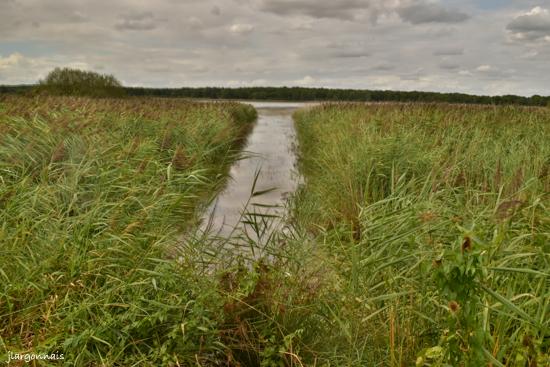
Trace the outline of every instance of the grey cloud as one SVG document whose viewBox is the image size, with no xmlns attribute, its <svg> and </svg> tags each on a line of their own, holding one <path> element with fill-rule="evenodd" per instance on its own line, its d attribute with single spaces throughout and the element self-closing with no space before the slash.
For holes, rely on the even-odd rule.
<svg viewBox="0 0 550 367">
<path fill-rule="evenodd" d="M 462 48 L 456 48 L 453 47 L 449 48 L 442 48 L 438 49 L 433 52 L 433 55 L 438 56 L 454 56 L 463 55 L 464 53 L 464 49 Z"/>
<path fill-rule="evenodd" d="M 372 67 L 372 70 L 379 71 L 390 71 L 395 69 L 395 67 L 394 65 L 386 64 L 379 64 Z"/>
<path fill-rule="evenodd" d="M 291 25 L 291 29 L 297 31 L 310 31 L 314 28 L 312 23 L 305 22 L 301 22 L 299 23 L 293 24 Z"/>
<path fill-rule="evenodd" d="M 514 39 L 517 40 L 523 40 L 532 41 L 549 36 L 550 36 L 550 11 L 540 7 L 535 7 L 530 11 L 513 19 L 506 27 L 507 30 L 511 32 Z"/>
<path fill-rule="evenodd" d="M 221 10 L 219 6 L 215 5 L 211 8 L 211 14 L 218 16 L 222 15 L 221 14 Z"/>
<path fill-rule="evenodd" d="M 55 24 L 74 24 L 87 22 L 90 19 L 82 13 L 71 7 L 66 7 L 61 4 L 50 2 L 45 9 L 38 9 L 38 6 L 34 7 L 24 1 L 6 0 L 0 0 L 0 38 L 18 33 L 20 30 L 40 28 L 44 23 L 52 23 L 53 17 Z"/>
<path fill-rule="evenodd" d="M 423 3 L 414 3 L 398 8 L 397 12 L 404 21 L 414 24 L 433 23 L 460 23 L 470 18 L 469 15 L 458 10 L 452 9 L 448 9 L 437 3 Z"/>
<path fill-rule="evenodd" d="M 541 9 L 537 11 L 531 11 L 530 13 L 516 17 L 514 20 L 507 25 L 507 29 L 517 32 L 550 32 L 550 13 Z"/>
<path fill-rule="evenodd" d="M 347 51 L 343 50 L 340 51 L 335 51 L 331 53 L 332 58 L 333 57 L 340 58 L 357 58 L 366 57 L 370 56 L 370 53 L 366 51 L 356 50 L 358 51 L 351 50 Z"/>
<path fill-rule="evenodd" d="M 71 12 L 64 18 L 68 21 L 76 23 L 82 22 L 86 22 L 90 20 L 89 17 L 78 11 L 75 11 Z"/>
<path fill-rule="evenodd" d="M 315 18 L 330 18 L 344 20 L 355 20 L 367 17 L 375 23 L 382 14 L 397 13 L 403 21 L 414 24 L 433 23 L 459 23 L 471 18 L 468 14 L 455 9 L 449 9 L 438 3 L 421 0 L 401 0 L 397 1 L 369 0 L 351 0 L 329 1 L 307 0 L 263 0 L 258 4 L 261 10 L 284 16 L 295 15 L 309 16 Z"/>
<path fill-rule="evenodd" d="M 170 67 L 164 66 L 163 66 L 149 66 L 144 69 L 147 71 L 153 73 L 171 73 L 175 71 Z"/>
<path fill-rule="evenodd" d="M 546 33 L 542 32 L 510 32 L 510 36 L 511 41 L 516 42 L 524 42 L 535 43 L 539 41 L 544 39 L 547 35 Z"/>
<path fill-rule="evenodd" d="M 460 68 L 460 66 L 459 64 L 448 61 L 443 61 L 439 63 L 438 66 L 440 69 L 449 70 L 455 70 Z"/>
<path fill-rule="evenodd" d="M 370 51 L 366 50 L 366 45 L 362 42 L 328 42 L 325 46 L 329 51 L 328 56 L 335 58 L 356 58 L 367 57 L 371 55 Z"/>
<path fill-rule="evenodd" d="M 298 0 L 294 1 L 286 0 L 263 0 L 260 4 L 260 9 L 264 11 L 274 13 L 280 15 L 304 15 L 316 18 L 333 18 L 345 20 L 350 20 L 354 18 L 356 11 L 365 9 L 369 7 L 369 1 L 353 0 L 329 1 L 307 0 Z"/>
<path fill-rule="evenodd" d="M 157 26 L 153 13 L 149 11 L 150 12 L 145 12 L 130 14 L 120 15 L 120 21 L 116 23 L 115 28 L 119 30 L 145 31 L 155 29 Z"/>
<path fill-rule="evenodd" d="M 198 30 L 204 27 L 204 25 L 203 21 L 199 18 L 195 17 L 192 17 L 188 19 L 187 23 L 189 28 L 194 30 Z"/>
<path fill-rule="evenodd" d="M 405 73 L 399 76 L 400 79 L 404 81 L 418 81 L 425 75 L 423 71 L 424 70 L 416 70 L 416 71 L 409 73 Z"/>
<path fill-rule="evenodd" d="M 19 4 L 17 4 L 15 0 L 4 0 L 0 2 L 0 12 L 1 10 L 2 14 L 6 14 L 8 11 L 12 11 L 17 9 Z"/>
</svg>

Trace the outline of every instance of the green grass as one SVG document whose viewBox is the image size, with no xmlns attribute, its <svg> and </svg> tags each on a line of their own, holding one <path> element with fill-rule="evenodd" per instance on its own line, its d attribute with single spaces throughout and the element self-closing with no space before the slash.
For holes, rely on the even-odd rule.
<svg viewBox="0 0 550 367">
<path fill-rule="evenodd" d="M 186 365 L 200 360 L 215 359 L 222 347 L 215 344 L 217 329 L 212 327 L 221 319 L 215 310 L 221 298 L 212 288 L 210 282 L 202 277 L 193 268 L 168 259 L 167 254 L 174 251 L 178 238 L 193 221 L 196 212 L 223 184 L 229 164 L 236 158 L 236 150 L 257 115 L 252 107 L 233 103 L 208 104 L 156 99 L 100 100 L 62 98 L 29 99 L 21 98 L 5 98 L 0 101 L 0 265 L 0 359 L 7 360 L 7 352 L 49 353 L 58 350 L 65 354 L 65 361 L 71 365 L 127 365 L 138 364 L 161 365 L 170 362 Z"/>
<path fill-rule="evenodd" d="M 0 280 L 0 360 L 9 352 L 64 353 L 66 365 L 335 366 L 531 366 L 548 364 L 550 317 L 550 196 L 550 110 L 533 108 L 397 104 L 329 104 L 298 111 L 295 115 L 304 184 L 289 203 L 288 227 L 266 241 L 232 245 L 229 239 L 190 238 L 178 245 L 181 234 L 195 225 L 194 217 L 220 188 L 256 113 L 249 107 L 231 103 L 214 104 L 152 99 L 97 100 L 61 98 L 30 99 L 9 97 L 0 100 Z M 269 224 L 269 218 L 247 215 L 259 233 Z M 256 251 L 238 250 L 246 244 Z M 248 258 L 250 253 L 261 254 L 262 258 Z"/>
<path fill-rule="evenodd" d="M 323 320 L 329 326 L 307 343 L 317 345 L 314 355 L 332 365 L 413 365 L 449 365 L 482 366 L 490 362 L 496 365 L 519 366 L 549 363 L 550 223 L 549 209 L 550 175 L 550 113 L 547 109 L 397 104 L 369 105 L 333 104 L 296 112 L 295 118 L 299 136 L 302 169 L 306 183 L 294 202 L 294 220 L 310 236 L 327 278 L 322 284 L 333 292 L 330 298 L 320 298 L 311 305 L 313 313 L 329 306 Z"/>
</svg>

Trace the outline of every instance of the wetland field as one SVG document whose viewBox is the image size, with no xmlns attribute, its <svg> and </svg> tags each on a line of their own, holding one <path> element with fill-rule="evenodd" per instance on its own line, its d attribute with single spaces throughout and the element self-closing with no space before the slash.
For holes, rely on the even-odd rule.
<svg viewBox="0 0 550 367">
<path fill-rule="evenodd" d="M 31 366 L 452 366 L 550 366 L 550 108 L 429 103 L 260 103 L 141 97 L 106 98 L 0 95 L 0 360 L 24 366 L 13 354 L 61 354 L 64 358 L 33 360 Z"/>
</svg>

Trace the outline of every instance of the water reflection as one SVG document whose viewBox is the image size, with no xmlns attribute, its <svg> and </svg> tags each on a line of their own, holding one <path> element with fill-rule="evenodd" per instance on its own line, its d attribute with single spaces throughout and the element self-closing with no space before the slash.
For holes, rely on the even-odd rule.
<svg viewBox="0 0 550 367">
<path fill-rule="evenodd" d="M 233 165 L 230 171 L 231 178 L 225 188 L 205 213 L 201 230 L 224 237 L 228 237 L 233 233 L 241 231 L 254 238 L 255 227 L 247 221 L 260 220 L 272 215 L 281 216 L 284 212 L 285 199 L 297 189 L 300 179 L 296 169 L 296 135 L 292 118 L 292 114 L 295 109 L 308 105 L 303 103 L 277 102 L 242 102 L 252 104 L 258 110 L 258 120 L 244 147 L 246 157 Z M 242 216 L 245 212 L 257 214 L 252 217 Z M 252 196 L 253 191 L 262 195 Z M 268 220 L 272 225 L 274 220 Z"/>
</svg>

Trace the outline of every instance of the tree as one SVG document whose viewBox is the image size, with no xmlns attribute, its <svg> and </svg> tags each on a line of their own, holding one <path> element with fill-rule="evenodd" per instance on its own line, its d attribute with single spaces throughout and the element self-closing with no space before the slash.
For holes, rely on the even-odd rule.
<svg viewBox="0 0 550 367">
<path fill-rule="evenodd" d="M 80 96 L 99 97 L 120 97 L 126 95 L 122 85 L 113 75 L 101 74 L 94 72 L 68 68 L 56 68 L 49 73 L 45 79 L 40 81 L 37 89 L 38 93 L 54 95 Z"/>
</svg>

